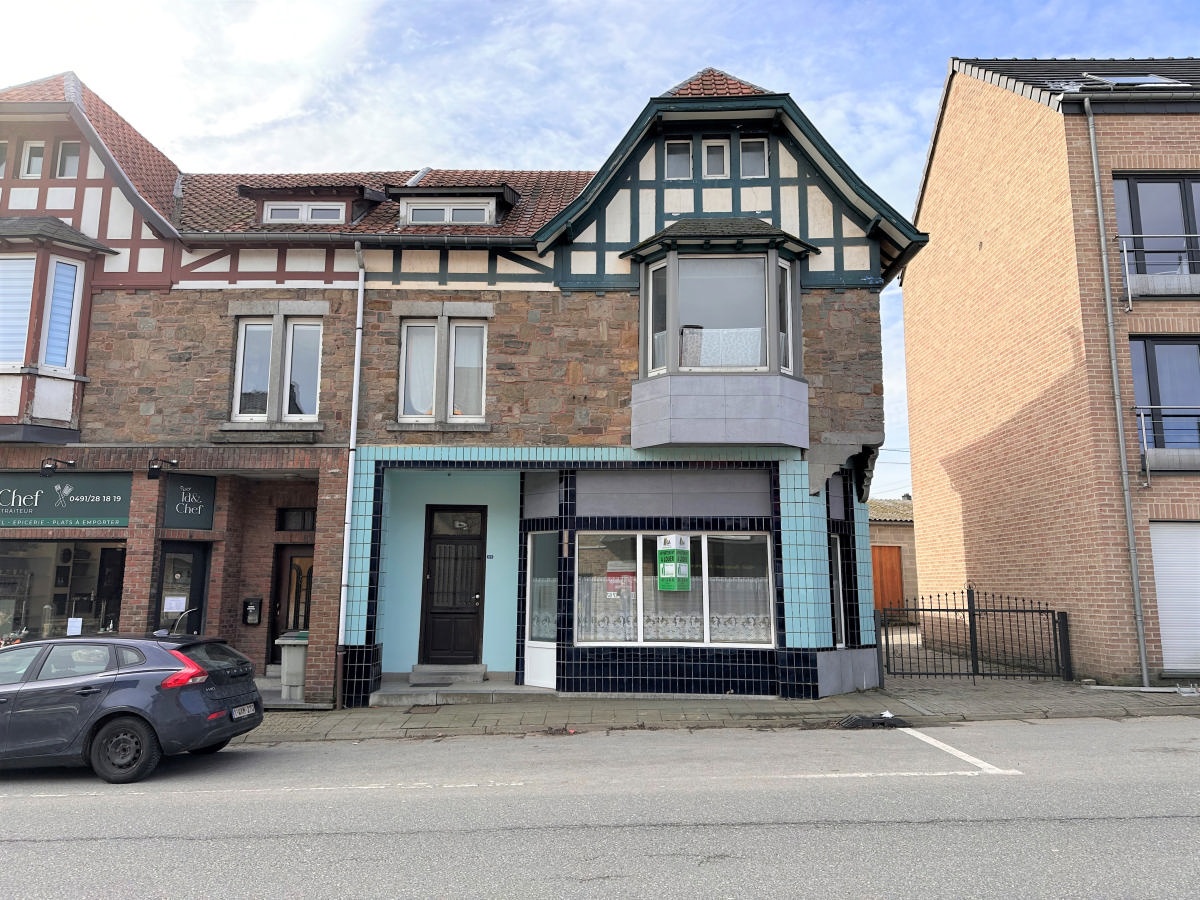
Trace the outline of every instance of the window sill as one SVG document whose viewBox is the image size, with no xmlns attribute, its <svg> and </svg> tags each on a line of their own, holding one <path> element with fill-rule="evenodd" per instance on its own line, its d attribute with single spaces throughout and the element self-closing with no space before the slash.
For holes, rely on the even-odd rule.
<svg viewBox="0 0 1200 900">
<path fill-rule="evenodd" d="M 214 443 L 315 443 L 317 436 L 326 429 L 322 422 L 237 422 L 222 423 L 212 438 Z"/>
<path fill-rule="evenodd" d="M 467 433 L 490 433 L 493 427 L 488 423 L 432 422 L 391 422 L 386 425 L 387 432 L 405 433 L 418 432 Z"/>
</svg>

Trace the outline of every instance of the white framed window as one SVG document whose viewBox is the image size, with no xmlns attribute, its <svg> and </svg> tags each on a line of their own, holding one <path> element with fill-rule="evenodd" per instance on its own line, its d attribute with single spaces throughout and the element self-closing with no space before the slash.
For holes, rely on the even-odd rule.
<svg viewBox="0 0 1200 900">
<path fill-rule="evenodd" d="M 81 144 L 77 141 L 61 141 L 58 146 L 57 159 L 55 173 L 55 178 L 78 178 L 81 149 Z"/>
<path fill-rule="evenodd" d="M 665 141 L 665 150 L 664 177 L 669 180 L 686 180 L 692 178 L 692 149 L 690 141 Z"/>
<path fill-rule="evenodd" d="M 52 256 L 50 264 L 41 349 L 41 364 L 47 368 L 73 373 L 77 344 L 77 336 L 82 293 L 83 267 L 81 263 Z"/>
<path fill-rule="evenodd" d="M 554 644 L 557 640 L 557 614 L 559 547 L 559 532 L 537 532 L 528 534 L 527 567 L 527 641 Z"/>
<path fill-rule="evenodd" d="M 490 201 L 471 203 L 449 203 L 436 201 L 427 203 L 409 201 L 406 205 L 406 219 L 409 224 L 419 225 L 424 224 L 495 224 L 495 203 Z"/>
<path fill-rule="evenodd" d="M 657 534 L 581 532 L 576 537 L 575 644 L 640 644 L 718 646 L 773 646 L 773 595 L 770 536 L 764 533 L 699 533 L 687 535 L 689 550 L 689 578 L 684 590 L 668 589 L 658 578 Z"/>
<path fill-rule="evenodd" d="M 401 421 L 428 422 L 483 422 L 485 410 L 485 380 L 487 331 L 486 323 L 479 320 L 458 320 L 441 318 L 434 320 L 411 320 L 403 323 L 401 337 L 400 383 L 400 409 L 397 415 Z"/>
<path fill-rule="evenodd" d="M 275 202 L 264 203 L 263 214 L 264 222 L 268 224 L 292 223 L 339 224 L 345 222 L 345 203 Z"/>
<path fill-rule="evenodd" d="M 0 141 L 0 178 L 4 178 L 8 169 L 6 167 L 7 161 L 8 143 L 4 141 Z"/>
<path fill-rule="evenodd" d="M 20 178 L 41 178 L 43 172 L 45 152 L 45 142 L 26 142 L 23 146 L 20 173 Z"/>
<path fill-rule="evenodd" d="M 293 318 L 278 315 L 270 318 L 244 318 L 239 320 L 234 398 L 232 416 L 235 421 L 279 422 L 284 421 L 313 421 L 317 419 L 320 382 L 322 327 L 321 319 Z"/>
<path fill-rule="evenodd" d="M 729 154 L 729 142 L 725 140 L 711 140 L 702 140 L 703 162 L 703 178 L 729 178 L 728 158 Z"/>
<path fill-rule="evenodd" d="M 742 178 L 765 178 L 768 174 L 768 152 L 766 139 L 754 138 L 756 139 L 745 139 L 740 142 L 740 173 Z"/>
<path fill-rule="evenodd" d="M 650 265 L 646 271 L 644 360 L 648 374 L 655 375 L 671 371 L 697 372 L 766 371 L 794 372 L 794 335 L 791 266 L 786 260 L 774 259 L 775 277 L 768 279 L 771 263 L 766 254 L 692 256 L 672 253 L 664 260 Z M 773 347 L 767 337 L 773 333 L 777 335 Z"/>
</svg>

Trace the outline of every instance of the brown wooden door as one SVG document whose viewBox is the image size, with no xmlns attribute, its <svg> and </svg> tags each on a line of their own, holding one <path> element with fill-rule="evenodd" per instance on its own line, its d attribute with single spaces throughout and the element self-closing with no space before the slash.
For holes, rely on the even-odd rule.
<svg viewBox="0 0 1200 900">
<path fill-rule="evenodd" d="M 420 662 L 433 665 L 460 665 L 481 663 L 483 611 L 485 529 L 486 507 L 427 507 Z"/>
<path fill-rule="evenodd" d="M 875 604 L 875 609 L 902 609 L 904 597 L 900 546 L 871 546 Z"/>
</svg>

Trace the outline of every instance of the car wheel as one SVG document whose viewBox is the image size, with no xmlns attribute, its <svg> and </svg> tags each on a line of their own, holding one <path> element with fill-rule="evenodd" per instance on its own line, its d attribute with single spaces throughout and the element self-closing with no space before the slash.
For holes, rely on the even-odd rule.
<svg viewBox="0 0 1200 900">
<path fill-rule="evenodd" d="M 216 743 L 190 750 L 189 753 L 196 755 L 210 755 L 218 752 L 228 745 L 230 738 Z"/>
<path fill-rule="evenodd" d="M 92 768 L 97 775 L 109 783 L 129 783 L 138 781 L 149 775 L 157 766 L 161 758 L 161 748 L 154 732 L 144 721 L 131 717 L 121 717 L 105 723 L 96 734 L 91 744 L 90 761 Z"/>
</svg>

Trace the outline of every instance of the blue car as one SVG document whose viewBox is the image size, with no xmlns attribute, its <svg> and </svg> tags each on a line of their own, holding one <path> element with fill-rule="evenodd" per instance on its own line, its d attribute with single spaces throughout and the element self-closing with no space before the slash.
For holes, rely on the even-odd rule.
<svg viewBox="0 0 1200 900">
<path fill-rule="evenodd" d="M 183 753 L 208 754 L 221 750 L 234 737 L 256 728 L 263 721 L 263 704 L 255 683 L 253 662 L 221 639 L 182 635 L 134 637 L 107 635 L 39 639 L 0 647 L 0 767 L 28 767 L 44 765 L 89 765 L 98 776 L 111 783 L 131 783 L 149 776 L 163 756 Z"/>
</svg>

